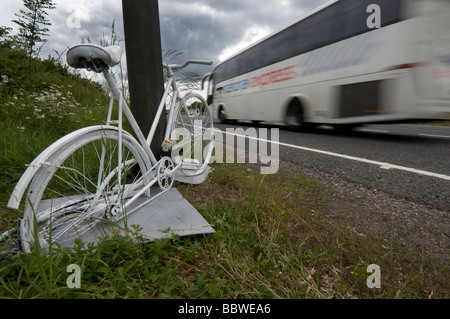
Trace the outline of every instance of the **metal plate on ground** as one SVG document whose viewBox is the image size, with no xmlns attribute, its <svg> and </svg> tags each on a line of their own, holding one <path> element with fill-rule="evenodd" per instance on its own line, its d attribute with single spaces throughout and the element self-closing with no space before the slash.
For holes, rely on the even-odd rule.
<svg viewBox="0 0 450 319">
<path fill-rule="evenodd" d="M 194 185 L 198 185 L 203 183 L 206 179 L 211 171 L 212 171 L 212 168 L 208 166 L 202 174 L 195 176 L 189 176 L 185 175 L 182 171 L 177 171 L 175 175 L 175 180 L 182 183 Z"/>
<path fill-rule="evenodd" d="M 125 234 L 124 228 L 133 231 L 132 225 L 140 226 L 139 234 L 143 236 L 146 241 L 151 242 L 157 239 L 169 238 L 175 235 L 183 237 L 187 236 L 216 233 L 211 226 L 189 202 L 181 195 L 177 189 L 172 188 L 149 203 L 140 208 L 125 219 L 114 224 L 111 222 L 100 222 L 80 236 L 84 243 L 96 243 L 102 238 L 115 234 Z M 59 238 L 58 243 L 64 247 L 73 247 L 76 239 L 63 239 Z M 149 200 L 149 197 L 141 197 L 133 204 L 136 208 Z M 152 189 L 154 195 L 158 194 L 159 188 Z M 49 205 L 42 201 L 40 207 L 44 208 Z M 58 203 L 53 200 L 54 205 Z"/>
</svg>

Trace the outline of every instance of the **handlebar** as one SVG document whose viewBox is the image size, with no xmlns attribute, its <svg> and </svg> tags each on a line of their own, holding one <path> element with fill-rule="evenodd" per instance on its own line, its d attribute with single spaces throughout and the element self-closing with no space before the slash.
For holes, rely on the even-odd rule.
<svg viewBox="0 0 450 319">
<path fill-rule="evenodd" d="M 189 60 L 182 65 L 178 65 L 174 64 L 170 65 L 163 64 L 164 67 L 173 70 L 177 70 L 182 69 L 186 67 L 190 64 L 195 64 L 208 65 L 212 65 L 213 63 L 212 61 L 198 60 Z"/>
</svg>

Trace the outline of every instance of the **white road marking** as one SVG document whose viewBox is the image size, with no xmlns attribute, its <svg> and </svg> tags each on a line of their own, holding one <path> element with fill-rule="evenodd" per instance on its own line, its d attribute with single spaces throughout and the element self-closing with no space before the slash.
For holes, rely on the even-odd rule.
<svg viewBox="0 0 450 319">
<path fill-rule="evenodd" d="M 419 136 L 430 137 L 443 138 L 450 139 L 450 136 L 439 135 L 425 134 L 419 134 Z"/>
<path fill-rule="evenodd" d="M 394 169 L 413 173 L 426 176 L 437 178 L 450 181 L 450 176 L 445 175 L 426 171 L 382 162 L 352 156 L 336 153 L 315 149 L 279 142 L 267 140 L 239 134 L 223 131 L 216 129 L 222 133 L 257 140 L 268 143 L 275 143 L 281 146 L 287 147 L 310 152 L 331 156 L 364 163 L 375 165 L 380 167 L 381 169 L 392 170 Z"/>
</svg>

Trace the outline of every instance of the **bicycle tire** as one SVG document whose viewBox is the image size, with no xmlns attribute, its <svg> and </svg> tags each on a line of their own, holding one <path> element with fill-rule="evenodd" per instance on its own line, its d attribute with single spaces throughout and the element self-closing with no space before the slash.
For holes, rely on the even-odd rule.
<svg viewBox="0 0 450 319">
<path fill-rule="evenodd" d="M 172 126 L 173 132 L 172 137 L 175 142 L 175 146 L 172 150 L 172 158 L 177 165 L 181 163 L 180 171 L 187 176 L 196 176 L 202 174 L 205 170 L 210 162 L 214 146 L 214 134 L 213 119 L 209 108 L 205 100 L 201 95 L 194 93 L 188 93 L 183 99 L 185 102 L 186 108 L 180 103 L 177 107 L 177 109 Z"/>
<path fill-rule="evenodd" d="M 122 132 L 122 146 L 123 154 L 121 164 L 118 163 L 119 131 L 116 127 L 105 126 L 87 130 L 78 134 L 76 139 L 66 142 L 54 151 L 41 166 L 32 179 L 28 188 L 24 208 L 24 217 L 21 222 L 20 230 L 21 234 L 22 248 L 25 252 L 31 252 L 33 243 L 38 239 L 40 243 L 47 245 L 51 242 L 63 240 L 74 240 L 97 224 L 118 208 L 123 208 L 133 191 L 139 188 L 140 184 L 147 183 L 149 178 L 150 160 L 140 144 L 128 132 Z"/>
</svg>

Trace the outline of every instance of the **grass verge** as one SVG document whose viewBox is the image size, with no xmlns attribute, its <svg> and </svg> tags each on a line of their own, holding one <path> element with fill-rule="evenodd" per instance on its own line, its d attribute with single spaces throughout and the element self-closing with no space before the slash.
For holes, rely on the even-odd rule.
<svg viewBox="0 0 450 319">
<path fill-rule="evenodd" d="M 380 239 L 361 236 L 354 230 L 329 220 L 325 214 L 332 203 L 327 189 L 317 181 L 281 170 L 277 175 L 263 176 L 255 167 L 235 165 L 215 165 L 214 170 L 206 182 L 198 186 L 176 185 L 179 190 L 213 226 L 216 231 L 213 235 L 166 239 L 145 245 L 137 227 L 127 236 L 115 236 L 102 240 L 96 247 L 79 242 L 73 249 L 55 247 L 51 257 L 37 253 L 13 257 L 5 256 L 0 264 L 0 297 L 7 298 L 182 298 L 197 299 L 204 298 L 251 299 L 399 298 L 448 298 L 449 269 L 403 250 L 392 243 L 386 248 L 386 243 Z M 67 289 L 67 267 L 71 264 L 78 264 L 82 270 L 81 289 Z M 367 266 L 374 263 L 381 267 L 381 289 L 368 289 L 367 284 Z"/>
</svg>

